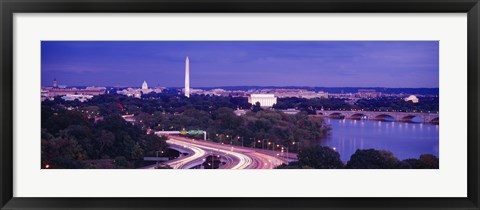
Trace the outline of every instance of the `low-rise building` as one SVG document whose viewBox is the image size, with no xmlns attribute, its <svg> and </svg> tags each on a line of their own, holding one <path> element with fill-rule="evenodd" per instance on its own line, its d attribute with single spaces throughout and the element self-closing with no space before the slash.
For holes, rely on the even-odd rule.
<svg viewBox="0 0 480 210">
<path fill-rule="evenodd" d="M 237 109 L 238 110 L 234 110 L 235 115 L 240 116 L 245 115 L 247 112 L 247 110 Z"/>
<path fill-rule="evenodd" d="M 381 96 L 381 92 L 378 92 L 373 89 L 359 89 L 357 94 L 356 95 L 360 98 L 377 98 Z"/>
<path fill-rule="evenodd" d="M 294 115 L 299 113 L 300 111 L 301 110 L 291 109 L 288 109 L 284 110 L 279 110 L 286 114 L 289 114 Z"/>
<path fill-rule="evenodd" d="M 72 101 L 77 100 L 81 102 L 84 102 L 91 99 L 94 96 L 92 95 L 73 94 L 69 94 L 67 95 L 61 97 L 61 98 L 66 101 Z"/>
</svg>

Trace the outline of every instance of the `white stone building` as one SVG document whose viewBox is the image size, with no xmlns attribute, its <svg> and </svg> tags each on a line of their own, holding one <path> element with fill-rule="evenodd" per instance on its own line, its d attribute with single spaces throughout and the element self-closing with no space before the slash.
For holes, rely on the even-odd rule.
<svg viewBox="0 0 480 210">
<path fill-rule="evenodd" d="M 259 102 L 261 107 L 271 107 L 275 104 L 277 103 L 277 97 L 273 94 L 251 94 L 248 98 L 248 102 L 253 105 L 254 105 L 258 102 Z"/>
<path fill-rule="evenodd" d="M 406 101 L 410 101 L 414 103 L 418 103 L 419 101 L 419 100 L 415 95 L 411 95 L 408 97 L 403 99 Z"/>
</svg>

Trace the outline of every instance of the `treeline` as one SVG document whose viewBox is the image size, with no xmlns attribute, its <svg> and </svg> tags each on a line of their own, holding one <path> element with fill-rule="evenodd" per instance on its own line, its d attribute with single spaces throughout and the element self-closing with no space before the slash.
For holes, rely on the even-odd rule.
<svg viewBox="0 0 480 210">
<path fill-rule="evenodd" d="M 277 99 L 277 104 L 274 105 L 273 108 L 278 109 L 296 109 L 307 112 L 309 114 L 316 114 L 316 110 L 321 110 L 322 108 L 326 109 L 337 110 L 342 110 L 344 109 L 349 110 L 354 108 L 355 106 L 346 103 L 344 99 L 334 98 L 328 98 L 330 99 L 322 98 L 317 98 L 309 99 L 303 98 L 290 97 L 286 98 L 281 98 Z"/>
<path fill-rule="evenodd" d="M 217 110 L 222 107 L 227 107 L 233 109 L 243 109 L 248 110 L 256 108 L 248 103 L 248 99 L 244 97 L 197 95 L 193 95 L 189 98 L 179 95 L 177 91 L 165 89 L 163 93 L 151 93 L 142 95 L 141 99 L 115 94 L 106 94 L 93 97 L 92 100 L 82 103 L 78 101 L 64 101 L 58 97 L 53 101 L 48 101 L 42 102 L 46 105 L 61 104 L 74 107 L 97 106 L 102 116 L 123 113 L 119 106 L 120 104 L 127 112 L 135 114 L 144 113 L 153 114 L 154 112 L 177 113 L 182 113 L 186 110 L 192 108 L 203 111 L 210 112 Z M 439 111 L 439 97 L 420 97 L 418 103 L 413 103 L 409 101 L 405 101 L 401 98 L 395 97 L 384 97 L 372 99 L 361 99 L 352 104 L 347 103 L 345 99 L 335 98 L 317 98 L 309 99 L 292 97 L 294 98 L 278 98 L 277 103 L 272 107 L 277 110 L 296 109 L 311 114 L 316 114 L 316 110 L 351 110 L 382 111 L 421 112 L 435 112 Z"/>
<path fill-rule="evenodd" d="M 289 115 L 279 111 L 263 110 L 247 112 L 245 115 L 239 116 L 235 114 L 233 109 L 227 107 L 223 107 L 210 112 L 190 108 L 186 109 L 182 114 L 172 114 L 160 112 L 156 112 L 152 114 L 142 113 L 138 115 L 137 119 L 144 129 L 163 130 L 202 130 L 207 131 L 208 139 L 222 143 L 248 146 L 261 145 L 253 142 L 260 141 L 266 146 L 267 142 L 287 146 L 300 141 L 301 145 L 306 146 L 318 144 L 320 140 L 327 136 L 331 129 L 321 118 L 309 116 L 303 112 L 293 115 Z M 194 136 L 197 138 L 203 138 L 203 136 Z M 292 151 L 298 147 L 292 148 Z"/>
<path fill-rule="evenodd" d="M 419 103 L 414 103 L 410 101 L 405 101 L 401 98 L 395 97 L 380 97 L 382 98 L 368 99 L 361 99 L 352 105 L 345 102 L 345 99 L 333 98 L 326 99 L 324 98 L 315 98 L 311 99 L 299 98 L 279 98 L 273 107 L 276 109 L 292 109 L 292 108 L 304 111 L 310 114 L 315 114 L 317 110 L 325 109 L 326 110 L 352 110 L 379 111 L 415 112 L 435 112 L 439 111 L 439 97 L 419 97 Z"/>
<path fill-rule="evenodd" d="M 355 105 L 357 109 L 363 109 L 367 111 L 388 111 L 415 112 L 439 112 L 439 97 L 419 97 L 419 103 L 413 103 L 409 101 L 399 100 L 398 98 L 390 97 L 384 97 L 376 99 L 362 99 L 357 101 Z"/>
<path fill-rule="evenodd" d="M 73 101 L 65 101 L 59 97 L 55 97 L 54 101 L 45 100 L 41 105 L 48 106 L 81 107 L 96 106 L 102 116 L 125 114 L 125 111 L 131 114 L 137 114 L 144 113 L 153 114 L 154 112 L 177 113 L 181 113 L 190 108 L 194 108 L 198 110 L 207 111 L 214 111 L 222 107 L 227 107 L 233 109 L 250 109 L 252 104 L 249 104 L 247 98 L 241 97 L 207 96 L 209 95 L 192 95 L 190 98 L 167 91 L 164 93 L 156 93 L 144 94 L 141 99 L 115 94 L 106 94 L 92 97 L 94 98 L 85 102 Z"/>
<path fill-rule="evenodd" d="M 357 150 L 351 157 L 349 161 L 345 164 L 341 161 L 339 153 L 328 147 L 317 146 L 303 149 L 298 154 L 298 161 L 289 163 L 288 165 L 284 164 L 276 168 L 282 169 L 439 169 L 439 160 L 436 156 L 429 154 L 424 154 L 420 155 L 419 159 L 412 158 L 403 160 L 400 160 L 393 155 L 390 151 L 370 149 L 362 150 Z"/>
<path fill-rule="evenodd" d="M 58 107 L 42 106 L 41 121 L 42 130 L 41 141 L 42 168 L 137 168 L 141 163 L 144 156 L 155 156 L 157 151 L 166 150 L 166 138 L 162 138 L 152 134 L 148 135 L 138 127 L 126 122 L 121 116 L 117 115 L 106 116 L 102 121 L 95 122 L 94 118 L 88 118 L 88 115 L 79 111 L 74 111 L 63 109 L 58 109 Z"/>
<path fill-rule="evenodd" d="M 154 93 L 142 95 L 142 99 L 133 98 L 120 95 L 105 95 L 97 96 L 81 105 L 81 109 L 97 112 L 99 116 L 104 116 L 124 114 L 134 114 L 137 122 L 143 130 L 151 129 L 160 131 L 177 130 L 203 130 L 208 132 L 208 138 L 217 142 L 248 146 L 253 146 L 253 142 L 258 140 L 287 146 L 295 142 L 300 142 L 302 146 L 318 144 L 319 140 L 328 135 L 331 128 L 320 118 L 308 116 L 308 112 L 302 112 L 296 115 L 289 115 L 279 111 L 261 109 L 258 105 L 249 104 L 247 98 L 200 95 L 191 95 L 190 99 L 174 92 L 165 92 L 160 94 Z M 233 112 L 237 109 L 250 110 L 246 115 L 238 116 Z M 57 102 L 67 105 L 61 99 Z M 200 135 L 191 137 L 204 138 Z"/>
</svg>

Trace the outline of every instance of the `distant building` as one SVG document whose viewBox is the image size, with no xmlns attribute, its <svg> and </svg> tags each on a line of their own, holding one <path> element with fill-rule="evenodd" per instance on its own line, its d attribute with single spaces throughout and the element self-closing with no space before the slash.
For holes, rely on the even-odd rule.
<svg viewBox="0 0 480 210">
<path fill-rule="evenodd" d="M 294 115 L 300 112 L 300 110 L 292 109 L 289 109 L 285 110 L 279 110 L 286 114 L 289 114 Z"/>
<path fill-rule="evenodd" d="M 122 118 L 127 122 L 134 124 L 136 121 L 135 116 L 132 114 L 128 115 L 122 115 Z"/>
<path fill-rule="evenodd" d="M 64 100 L 68 100 L 72 98 L 76 98 L 80 100 L 80 98 L 90 98 L 97 95 L 105 94 L 106 90 L 106 88 L 102 87 L 88 87 L 84 89 L 78 89 L 74 87 L 72 88 L 68 88 L 64 85 L 58 85 L 57 81 L 58 80 L 54 79 L 52 87 L 42 87 L 41 90 L 41 97 L 42 101 L 46 100 L 47 99 L 52 100 L 56 96 L 68 96 L 70 97 L 65 97 Z"/>
<path fill-rule="evenodd" d="M 135 88 L 129 88 L 117 91 L 117 94 L 125 95 L 129 97 L 141 98 L 142 95 L 154 92 L 155 93 L 160 93 L 162 92 L 164 88 L 156 87 L 158 88 L 150 89 L 147 84 L 145 80 L 142 84 L 142 88 L 141 89 Z"/>
<path fill-rule="evenodd" d="M 42 95 L 48 95 L 48 97 L 62 96 L 67 95 L 99 95 L 104 94 L 106 89 L 104 88 L 89 87 L 85 89 L 69 88 L 59 88 L 49 87 L 46 87 L 42 88 Z"/>
<path fill-rule="evenodd" d="M 62 96 L 61 98 L 66 101 L 72 101 L 77 100 L 81 102 L 84 102 L 92 98 L 94 96 L 92 95 L 73 94 L 70 94 L 68 95 Z"/>
<path fill-rule="evenodd" d="M 308 99 L 317 98 L 328 98 L 328 93 L 321 91 L 317 92 L 304 89 L 286 89 L 281 88 L 277 89 L 264 89 L 260 91 L 260 93 L 267 94 L 273 94 L 279 98 L 285 98 L 289 97 L 304 98 Z"/>
<path fill-rule="evenodd" d="M 323 91 L 319 91 L 317 94 L 317 97 L 322 98 L 328 98 L 328 93 Z"/>
<path fill-rule="evenodd" d="M 410 101 L 414 103 L 418 103 L 419 101 L 419 100 L 415 95 L 411 95 L 403 99 L 407 102 Z"/>
<path fill-rule="evenodd" d="M 53 100 L 53 98 L 49 97 L 49 92 L 48 90 L 44 90 L 42 87 L 41 92 L 41 101 L 45 101 L 47 99 Z"/>
<path fill-rule="evenodd" d="M 127 88 L 128 89 L 119 90 L 118 89 L 117 94 L 125 95 L 129 97 L 133 97 L 140 98 L 142 94 L 142 93 L 141 89 Z"/>
<path fill-rule="evenodd" d="M 309 91 L 304 93 L 298 96 L 301 98 L 311 99 L 314 98 L 328 98 L 328 93 L 321 91 L 320 91 L 317 93 L 313 91 Z"/>
<path fill-rule="evenodd" d="M 352 93 L 329 93 L 328 96 L 332 98 L 350 99 L 356 99 L 355 95 Z"/>
<path fill-rule="evenodd" d="M 261 107 L 271 107 L 275 104 L 277 103 L 277 96 L 276 98 L 274 94 L 251 94 L 248 98 L 248 102 L 253 105 L 254 105 L 258 102 L 259 102 Z"/>
<path fill-rule="evenodd" d="M 381 96 L 381 92 L 378 92 L 372 89 L 359 89 L 357 94 L 356 95 L 360 98 L 376 98 Z"/>
<path fill-rule="evenodd" d="M 238 109 L 234 111 L 235 115 L 240 116 L 245 115 L 247 112 L 247 110 L 244 110 Z"/>
</svg>

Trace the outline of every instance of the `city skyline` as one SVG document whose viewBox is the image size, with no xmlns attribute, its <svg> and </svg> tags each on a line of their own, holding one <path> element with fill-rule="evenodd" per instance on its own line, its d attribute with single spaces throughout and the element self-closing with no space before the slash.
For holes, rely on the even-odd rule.
<svg viewBox="0 0 480 210">
<path fill-rule="evenodd" d="M 438 42 L 434 41 L 342 41 L 338 42 L 326 41 L 42 41 L 42 86 L 51 86 L 54 78 L 59 81 L 59 85 L 76 86 L 109 86 L 136 87 L 146 80 L 151 86 L 182 87 L 185 79 L 185 58 L 189 55 L 191 68 L 190 75 L 190 87 L 262 86 L 354 87 L 419 88 L 438 88 Z"/>
</svg>

